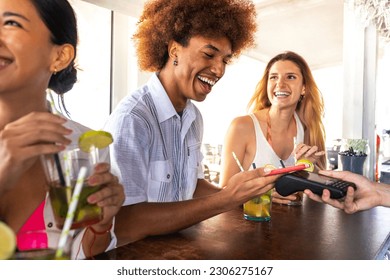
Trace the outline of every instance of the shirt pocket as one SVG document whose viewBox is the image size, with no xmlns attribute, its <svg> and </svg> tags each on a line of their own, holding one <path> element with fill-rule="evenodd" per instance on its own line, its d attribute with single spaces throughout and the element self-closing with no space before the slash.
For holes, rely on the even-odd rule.
<svg viewBox="0 0 390 280">
<path fill-rule="evenodd" d="M 151 178 L 153 181 L 169 183 L 172 181 L 173 173 L 173 169 L 171 164 L 169 160 L 165 160 L 167 161 L 157 161 L 151 162 L 150 174 Z"/>
<path fill-rule="evenodd" d="M 188 146 L 187 150 L 188 156 L 188 168 L 193 168 L 198 169 L 200 166 L 202 160 L 201 151 L 200 153 L 201 143 L 199 142 Z"/>
</svg>

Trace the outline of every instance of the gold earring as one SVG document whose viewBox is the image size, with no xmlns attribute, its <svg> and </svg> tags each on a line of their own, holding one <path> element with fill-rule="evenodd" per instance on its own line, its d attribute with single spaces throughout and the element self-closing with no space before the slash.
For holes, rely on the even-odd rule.
<svg viewBox="0 0 390 280">
<path fill-rule="evenodd" d="M 54 75 L 58 74 L 57 73 L 57 68 L 55 66 L 53 74 Z"/>
</svg>

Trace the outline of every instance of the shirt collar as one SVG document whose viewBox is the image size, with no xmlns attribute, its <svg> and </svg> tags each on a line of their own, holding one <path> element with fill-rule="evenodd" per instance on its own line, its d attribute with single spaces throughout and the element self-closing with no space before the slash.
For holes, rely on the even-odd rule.
<svg viewBox="0 0 390 280">
<path fill-rule="evenodd" d="M 171 101 L 168 96 L 168 95 L 160 81 L 156 73 L 153 73 L 148 82 L 148 87 L 154 103 L 158 113 L 158 119 L 160 123 L 176 115 L 179 117 Z M 187 100 L 187 104 L 184 110 L 193 118 L 195 117 L 194 109 L 195 110 L 194 106 L 190 100 Z M 184 117 L 185 112 L 183 112 Z"/>
</svg>

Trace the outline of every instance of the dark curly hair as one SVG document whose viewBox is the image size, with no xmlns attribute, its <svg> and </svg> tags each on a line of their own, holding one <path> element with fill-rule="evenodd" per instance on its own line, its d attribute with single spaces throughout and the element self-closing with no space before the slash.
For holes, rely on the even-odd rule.
<svg viewBox="0 0 390 280">
<path fill-rule="evenodd" d="M 51 33 L 51 39 L 52 43 L 58 45 L 67 44 L 71 44 L 73 47 L 76 55 L 78 39 L 77 22 L 75 13 L 70 3 L 66 0 L 32 0 L 32 3 L 37 10 L 42 20 Z M 63 94 L 72 89 L 77 79 L 77 71 L 74 59 L 66 68 L 51 76 L 48 87 L 58 94 L 59 94 L 63 108 L 66 110 L 64 103 Z"/>
<path fill-rule="evenodd" d="M 184 46 L 187 46 L 190 38 L 198 35 L 211 38 L 219 37 L 223 36 L 228 38 L 232 45 L 233 57 L 239 56 L 243 49 L 250 47 L 254 45 L 254 34 L 257 30 L 256 19 L 256 12 L 254 4 L 248 0 L 151 0 L 145 4 L 143 12 L 139 20 L 136 33 L 133 36 L 136 46 L 139 66 L 141 70 L 154 72 L 162 69 L 168 60 L 168 45 L 169 41 L 174 40 Z"/>
</svg>

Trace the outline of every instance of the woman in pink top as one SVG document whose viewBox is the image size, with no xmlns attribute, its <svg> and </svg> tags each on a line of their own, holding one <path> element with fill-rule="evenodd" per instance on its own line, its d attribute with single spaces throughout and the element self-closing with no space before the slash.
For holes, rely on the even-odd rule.
<svg viewBox="0 0 390 280">
<path fill-rule="evenodd" d="M 74 12 L 67 0 L 53 0 L 49 1 L 37 0 L 0 0 L 0 7 L 0 175 L 0 220 L 4 221 L 17 233 L 24 230 L 55 227 L 52 219 L 50 206 L 45 201 L 47 196 L 45 176 L 39 159 L 41 155 L 57 153 L 73 142 L 72 131 L 81 132 L 87 129 L 81 125 L 49 112 L 46 100 L 46 89 L 49 88 L 61 96 L 72 88 L 77 79 L 74 62 L 77 44 L 77 26 Z M 108 164 L 100 164 L 95 169 L 95 174 L 88 179 L 91 185 L 103 185 L 103 189 L 87 198 L 90 203 L 96 203 L 103 208 L 103 219 L 89 228 L 76 233 L 75 240 L 81 250 L 79 257 L 87 257 L 104 251 L 115 246 L 116 240 L 113 230 L 114 217 L 123 203 L 124 198 L 123 189 L 116 177 L 112 175 Z"/>
</svg>

